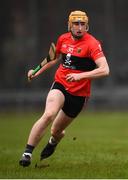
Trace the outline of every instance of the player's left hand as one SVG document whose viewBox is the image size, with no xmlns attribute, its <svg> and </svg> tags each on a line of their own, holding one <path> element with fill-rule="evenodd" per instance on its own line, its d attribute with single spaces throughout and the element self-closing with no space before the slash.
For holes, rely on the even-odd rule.
<svg viewBox="0 0 128 180">
<path fill-rule="evenodd" d="M 66 81 L 72 82 L 75 81 L 80 81 L 81 79 L 81 77 L 79 73 L 70 73 L 72 74 L 67 74 L 66 79 Z"/>
</svg>

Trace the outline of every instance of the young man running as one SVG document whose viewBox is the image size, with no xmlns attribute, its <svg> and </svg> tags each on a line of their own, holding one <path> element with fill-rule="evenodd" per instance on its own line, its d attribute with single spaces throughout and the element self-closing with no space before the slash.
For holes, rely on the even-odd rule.
<svg viewBox="0 0 128 180">
<path fill-rule="evenodd" d="M 109 67 L 105 56 L 103 52 L 100 43 L 92 35 L 87 32 L 89 28 L 88 21 L 88 17 L 86 13 L 81 11 L 74 11 L 70 13 L 68 23 L 68 32 L 61 35 L 58 39 L 56 46 L 56 60 L 49 62 L 44 66 L 34 75 L 32 74 L 34 70 L 29 70 L 28 75 L 28 79 L 33 79 L 47 69 L 53 66 L 57 61 L 61 60 L 61 63 L 55 74 L 54 82 L 48 94 L 46 102 L 45 109 L 43 114 L 32 127 L 27 143 L 25 150 L 19 163 L 22 166 L 29 166 L 31 162 L 32 153 L 34 149 L 37 145 L 43 136 L 48 125 L 52 122 L 51 129 L 51 136 L 48 143 L 42 151 L 40 155 L 41 160 L 50 156 L 54 152 L 57 145 L 64 136 L 66 127 L 76 118 L 82 109 L 85 103 L 90 96 L 90 88 L 92 79 L 99 78 L 109 75 Z"/>
</svg>

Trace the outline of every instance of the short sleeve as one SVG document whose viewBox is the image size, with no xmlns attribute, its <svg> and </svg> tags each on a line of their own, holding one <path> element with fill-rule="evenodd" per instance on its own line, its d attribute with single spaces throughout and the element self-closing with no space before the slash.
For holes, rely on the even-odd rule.
<svg viewBox="0 0 128 180">
<path fill-rule="evenodd" d="M 103 50 L 102 49 L 101 44 L 98 40 L 94 39 L 94 40 L 90 45 L 90 55 L 91 57 L 94 61 L 99 58 L 104 56 Z"/>
<path fill-rule="evenodd" d="M 60 54 L 60 52 L 62 44 L 62 40 L 61 36 L 60 36 L 57 41 L 56 46 L 56 54 Z"/>
</svg>

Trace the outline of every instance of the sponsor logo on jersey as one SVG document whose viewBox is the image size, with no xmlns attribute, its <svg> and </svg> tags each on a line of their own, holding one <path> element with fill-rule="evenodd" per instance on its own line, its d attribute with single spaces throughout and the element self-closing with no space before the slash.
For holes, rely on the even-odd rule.
<svg viewBox="0 0 128 180">
<path fill-rule="evenodd" d="M 62 45 L 63 48 L 67 48 L 67 45 L 65 44 Z"/>
</svg>

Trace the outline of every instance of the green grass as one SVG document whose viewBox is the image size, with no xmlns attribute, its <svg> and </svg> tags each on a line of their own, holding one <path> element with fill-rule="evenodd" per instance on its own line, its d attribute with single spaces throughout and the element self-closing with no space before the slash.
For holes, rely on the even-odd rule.
<svg viewBox="0 0 128 180">
<path fill-rule="evenodd" d="M 90 178 L 101 179 L 111 178 L 119 179 L 128 178 L 128 113 L 124 112 L 87 112 L 82 114 L 76 119 L 74 121 L 67 129 L 65 138 L 61 142 L 58 146 L 56 152 L 49 158 L 43 161 L 42 164 L 47 167 L 35 168 L 35 164 L 39 159 L 39 155 L 41 150 L 44 146 L 48 139 L 49 135 L 49 130 L 33 153 L 33 158 L 31 166 L 27 168 L 23 168 L 19 166 L 18 162 L 24 149 L 28 136 L 28 135 L 33 123 L 38 119 L 41 113 L 34 114 L 30 113 L 25 114 L 11 113 L 0 113 L 0 178 L 3 179 L 8 178 L 25 179 L 23 178 L 30 179 L 28 178 L 39 179 L 37 178 L 46 179 L 55 178 L 59 179 L 66 178 L 71 179 Z"/>
</svg>

